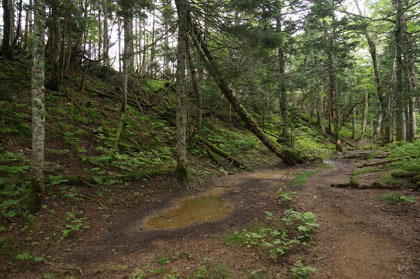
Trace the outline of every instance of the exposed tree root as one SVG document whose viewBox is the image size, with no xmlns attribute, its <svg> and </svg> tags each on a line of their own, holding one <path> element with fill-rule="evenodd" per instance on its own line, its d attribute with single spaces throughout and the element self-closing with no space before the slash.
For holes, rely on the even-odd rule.
<svg viewBox="0 0 420 279">
<path fill-rule="evenodd" d="M 373 182 L 372 184 L 368 185 L 361 185 L 359 181 L 352 177 L 348 183 L 343 183 L 331 184 L 331 187 L 342 188 L 361 189 L 359 190 L 366 189 L 387 189 L 385 190 L 394 189 L 399 189 L 400 187 L 396 185 L 390 185 L 384 184 L 380 182 Z"/>
</svg>

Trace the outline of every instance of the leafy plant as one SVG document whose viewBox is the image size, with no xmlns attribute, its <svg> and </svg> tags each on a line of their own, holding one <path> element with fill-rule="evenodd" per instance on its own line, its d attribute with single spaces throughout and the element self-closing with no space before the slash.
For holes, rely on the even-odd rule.
<svg viewBox="0 0 420 279">
<path fill-rule="evenodd" d="M 254 270 L 249 272 L 248 279 L 270 279 L 270 275 L 266 271 L 260 270 Z"/>
<path fill-rule="evenodd" d="M 253 248 L 268 254 L 271 258 L 275 259 L 280 255 L 284 255 L 293 248 L 300 245 L 307 245 L 312 241 L 313 237 L 314 228 L 318 226 L 315 219 L 315 215 L 311 212 L 302 213 L 289 209 L 282 215 L 278 216 L 270 212 L 266 211 L 266 219 L 270 222 L 267 224 L 255 223 L 248 227 L 230 234 L 226 234 L 222 236 L 222 240 L 226 243 L 231 243 L 245 246 L 249 248 Z"/>
<path fill-rule="evenodd" d="M 415 203 L 415 199 L 414 198 L 403 195 L 397 194 L 399 193 L 395 193 L 389 192 L 391 193 L 386 193 L 381 196 L 380 199 L 382 201 L 392 204 L 406 204 Z"/>
<path fill-rule="evenodd" d="M 212 261 L 208 261 L 204 264 L 197 268 L 194 278 L 199 279 L 227 279 L 231 277 L 231 272 L 229 268 L 221 265 L 215 265 L 210 262 Z"/>
<path fill-rule="evenodd" d="M 297 196 L 297 192 L 289 192 L 287 191 L 287 187 L 284 185 L 277 190 L 276 195 L 278 202 L 282 205 L 286 207 L 290 207 L 293 203 L 293 198 Z"/>
<path fill-rule="evenodd" d="M 310 266 L 304 266 L 304 263 L 303 265 L 302 260 L 298 260 L 291 269 L 292 275 L 292 279 L 304 279 L 308 278 L 309 274 L 312 273 L 316 272 L 316 270 L 314 267 Z"/>
</svg>

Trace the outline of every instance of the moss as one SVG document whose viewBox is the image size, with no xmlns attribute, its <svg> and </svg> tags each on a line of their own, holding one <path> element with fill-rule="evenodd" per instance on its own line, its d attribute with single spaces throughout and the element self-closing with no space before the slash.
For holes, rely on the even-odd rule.
<svg viewBox="0 0 420 279">
<path fill-rule="evenodd" d="M 29 212 L 34 213 L 38 212 L 41 208 L 43 197 L 44 188 L 43 181 L 38 179 L 34 177 L 31 177 L 31 182 L 29 190 L 26 194 L 22 199 L 22 202 L 29 211 Z"/>
<path fill-rule="evenodd" d="M 189 180 L 189 176 L 187 168 L 181 164 L 177 164 L 177 168 L 175 170 L 174 175 L 177 182 L 178 183 L 182 185 L 184 185 L 188 184 Z"/>
</svg>

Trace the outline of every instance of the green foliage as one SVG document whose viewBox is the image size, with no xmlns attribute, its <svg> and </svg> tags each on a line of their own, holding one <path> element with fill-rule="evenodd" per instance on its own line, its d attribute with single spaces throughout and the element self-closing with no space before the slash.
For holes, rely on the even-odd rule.
<svg viewBox="0 0 420 279">
<path fill-rule="evenodd" d="M 400 204 L 405 204 L 416 203 L 415 198 L 410 197 L 403 195 L 401 195 L 398 193 L 389 192 L 391 193 L 386 193 L 382 195 L 381 194 L 380 200 L 391 204 L 397 204 L 402 205 Z"/>
<path fill-rule="evenodd" d="M 297 192 L 289 192 L 287 191 L 287 187 L 284 185 L 277 190 L 276 195 L 277 199 L 281 205 L 282 205 L 285 207 L 290 207 L 293 203 L 293 198 L 297 196 Z"/>
<path fill-rule="evenodd" d="M 248 279 L 270 279 L 270 275 L 266 271 L 260 270 L 254 270 L 249 272 Z"/>
<path fill-rule="evenodd" d="M 63 239 L 68 237 L 75 232 L 77 232 L 83 230 L 83 229 L 88 227 L 83 224 L 83 221 L 87 219 L 84 217 L 77 217 L 75 213 L 69 212 L 65 213 L 67 214 L 66 221 L 70 223 L 67 223 L 61 233 L 62 233 L 62 237 Z"/>
<path fill-rule="evenodd" d="M 296 188 L 300 186 L 306 182 L 307 182 L 310 177 L 319 172 L 319 170 L 309 170 L 302 173 L 297 174 L 293 180 L 292 181 L 292 182 Z"/>
<path fill-rule="evenodd" d="M 316 272 L 316 270 L 314 267 L 310 266 L 304 266 L 304 263 L 303 265 L 302 260 L 298 260 L 291 269 L 292 275 L 292 279 L 306 279 L 310 277 L 308 276 L 312 273 Z"/>
<path fill-rule="evenodd" d="M 270 212 L 265 212 L 268 224 L 256 223 L 252 224 L 248 227 L 230 234 L 226 234 L 222 236 L 222 240 L 226 243 L 232 243 L 238 245 L 242 245 L 247 247 L 256 249 L 261 252 L 268 254 L 271 258 L 275 259 L 280 255 L 284 255 L 293 248 L 302 245 L 308 245 L 313 239 L 313 234 L 314 230 L 318 225 L 315 219 L 315 215 L 311 212 L 301 213 L 290 209 L 285 211 L 283 215 L 276 215 Z"/>
<path fill-rule="evenodd" d="M 231 277 L 231 272 L 229 268 L 221 265 L 216 265 L 211 263 L 211 261 L 206 261 L 204 264 L 197 268 L 196 272 L 195 273 L 194 278 L 199 279 L 227 279 Z"/>
<path fill-rule="evenodd" d="M 330 143 L 317 131 L 309 127 L 301 125 L 303 126 L 300 126 L 295 139 L 294 149 L 299 152 L 305 157 L 309 159 L 322 158 L 326 158 L 331 155 L 334 151 L 335 146 Z"/>
</svg>

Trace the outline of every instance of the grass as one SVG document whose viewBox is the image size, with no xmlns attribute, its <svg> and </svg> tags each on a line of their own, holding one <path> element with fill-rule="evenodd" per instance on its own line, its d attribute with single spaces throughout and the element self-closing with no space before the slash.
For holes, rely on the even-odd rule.
<svg viewBox="0 0 420 279">
<path fill-rule="evenodd" d="M 308 181 L 309 178 L 319 172 L 319 170 L 309 170 L 302 173 L 298 173 L 295 177 L 294 179 L 293 177 L 292 183 L 294 187 L 299 187 L 304 184 L 304 183 Z"/>
</svg>

